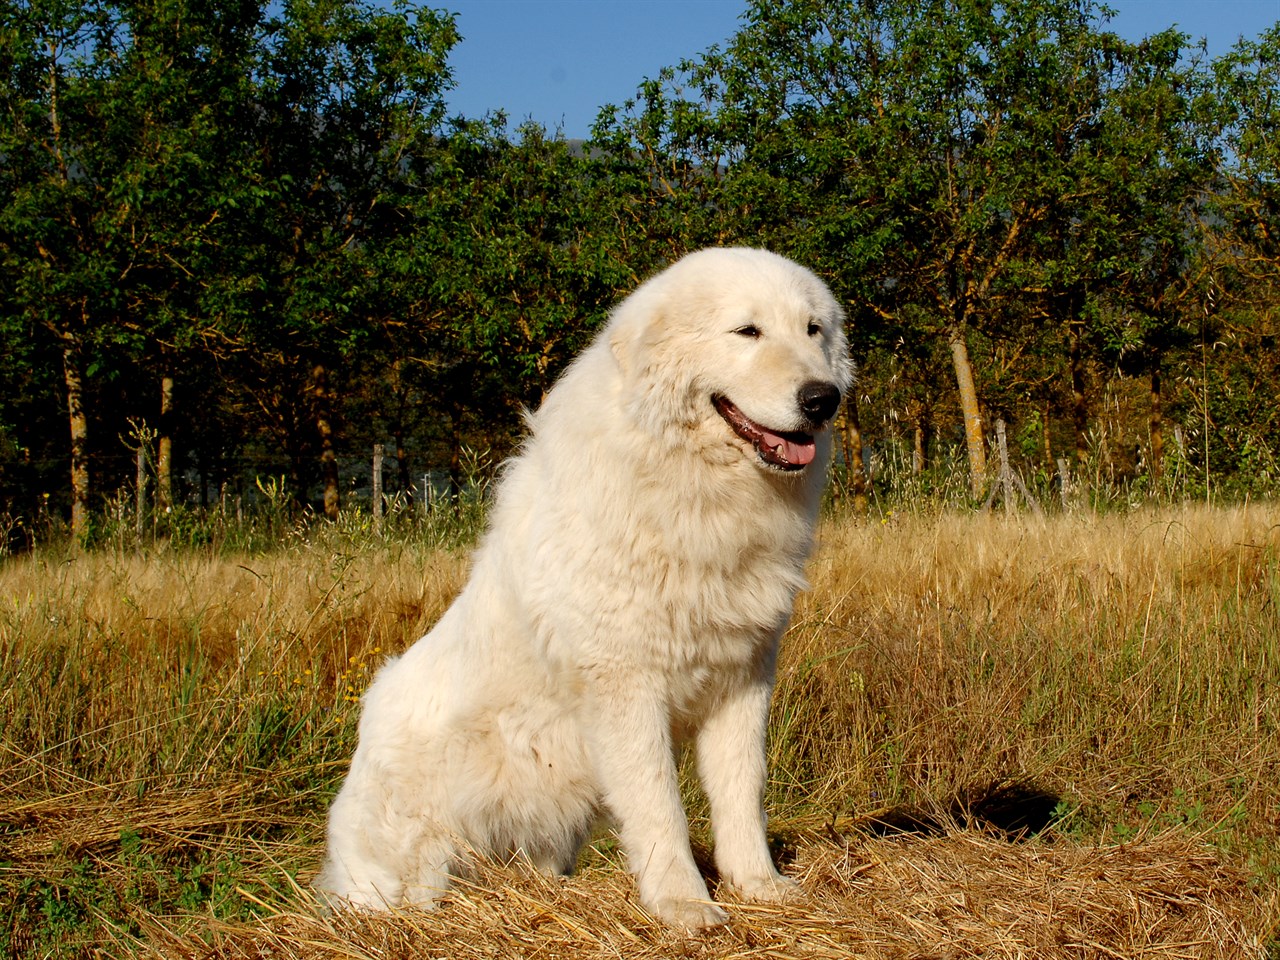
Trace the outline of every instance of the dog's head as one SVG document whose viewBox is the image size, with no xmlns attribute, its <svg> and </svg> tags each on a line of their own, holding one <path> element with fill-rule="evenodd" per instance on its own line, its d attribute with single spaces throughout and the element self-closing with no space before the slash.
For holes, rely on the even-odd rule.
<svg viewBox="0 0 1280 960">
<path fill-rule="evenodd" d="M 618 308 L 610 325 L 609 343 L 621 370 L 631 416 L 657 437 L 672 437 L 672 431 L 692 432 L 718 450 L 729 444 L 764 468 L 791 473 L 802 471 L 819 457 L 821 435 L 833 419 L 854 375 L 844 333 L 844 314 L 826 286 L 813 273 L 776 254 L 748 248 L 712 248 L 690 254 L 644 284 Z"/>
</svg>

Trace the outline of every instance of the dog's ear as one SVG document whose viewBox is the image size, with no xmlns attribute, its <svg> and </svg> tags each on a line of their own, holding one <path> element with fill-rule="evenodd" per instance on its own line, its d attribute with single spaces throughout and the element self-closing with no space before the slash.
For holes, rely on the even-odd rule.
<svg viewBox="0 0 1280 960">
<path fill-rule="evenodd" d="M 609 346 L 618 368 L 624 404 L 636 423 L 655 435 L 662 436 L 674 424 L 687 424 L 696 421 L 695 400 L 696 389 L 689 377 L 683 351 L 674 343 L 660 318 L 649 316 L 636 322 L 619 324 L 609 333 Z"/>
<path fill-rule="evenodd" d="M 609 344 L 611 352 L 622 374 L 624 382 L 631 378 L 638 366 L 639 332 L 635 324 L 620 324 L 609 333 Z"/>
<path fill-rule="evenodd" d="M 621 372 L 624 383 L 633 383 L 650 364 L 654 335 L 663 325 L 655 304 L 647 302 L 638 302 L 639 298 L 633 296 L 631 300 L 626 301 L 615 314 L 609 335 L 610 350 Z"/>
</svg>

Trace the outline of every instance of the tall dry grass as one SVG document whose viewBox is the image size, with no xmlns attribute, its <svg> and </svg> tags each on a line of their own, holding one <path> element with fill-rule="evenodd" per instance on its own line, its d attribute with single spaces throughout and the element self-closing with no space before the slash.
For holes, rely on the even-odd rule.
<svg viewBox="0 0 1280 960">
<path fill-rule="evenodd" d="M 345 544 L 325 539 L 287 551 L 246 557 L 205 556 L 186 552 L 135 554 L 94 553 L 19 558 L 0 568 L 0 668 L 3 678 L 0 711 L 7 760 L 0 768 L 0 780 L 50 790 L 130 784 L 139 790 L 172 778 L 198 779 L 227 771 L 277 763 L 303 731 L 312 747 L 353 716 L 353 703 L 380 653 L 398 650 L 438 617 L 459 587 L 465 563 L 459 556 L 398 545 L 353 551 Z"/>
<path fill-rule="evenodd" d="M 1223 861 L 1253 876 L 1260 898 L 1280 875 L 1280 569 L 1280 510 L 1252 507 L 1047 517 L 893 515 L 876 522 L 829 519 L 784 647 L 775 704 L 769 805 L 783 838 L 849 835 L 850 825 L 912 809 L 921 823 L 971 809 L 1010 783 L 1054 804 L 1054 837 L 1082 844 L 1134 841 L 1175 829 L 1215 847 Z M 0 955 L 90 956 L 95 948 L 126 956 L 157 930 L 180 931 L 214 918 L 245 924 L 262 912 L 305 902 L 303 887 L 319 856 L 325 808 L 353 747 L 358 696 L 380 659 L 412 642 L 438 617 L 463 581 L 466 557 L 410 543 L 351 539 L 321 531 L 276 552 L 224 557 L 184 550 L 14 557 L 0 571 Z M 1275 936 L 1272 916 L 1257 916 L 1253 936 Z"/>
<path fill-rule="evenodd" d="M 1046 518 L 989 516 L 891 517 L 884 523 L 827 525 L 811 574 L 813 589 L 800 600 L 781 663 L 773 769 L 780 775 L 779 798 L 787 808 L 857 812 L 904 803 L 934 802 L 1008 780 L 1031 782 L 1059 796 L 1074 828 L 1123 838 L 1144 824 L 1180 822 L 1212 830 L 1224 846 L 1273 874 L 1280 867 L 1274 837 L 1280 811 L 1280 510 L 1257 506 Z"/>
</svg>

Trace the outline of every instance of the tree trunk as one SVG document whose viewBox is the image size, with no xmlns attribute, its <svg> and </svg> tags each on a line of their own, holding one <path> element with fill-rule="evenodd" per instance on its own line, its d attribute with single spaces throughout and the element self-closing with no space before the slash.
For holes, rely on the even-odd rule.
<svg viewBox="0 0 1280 960">
<path fill-rule="evenodd" d="M 169 373 L 161 376 L 160 412 L 158 428 L 156 474 L 157 472 L 156 509 L 161 514 L 167 514 L 172 504 L 173 400 L 174 378 Z"/>
<path fill-rule="evenodd" d="M 84 407 L 83 386 L 83 374 L 80 358 L 74 342 L 69 340 L 63 349 L 64 375 L 67 398 L 70 428 L 71 530 L 73 541 L 77 546 L 83 545 L 88 533 L 89 514 L 90 476 L 88 458 L 88 422 Z"/>
<path fill-rule="evenodd" d="M 971 492 L 976 499 L 981 496 L 986 487 L 987 477 L 984 436 L 973 373 L 963 329 L 957 323 L 949 328 L 948 337 L 959 394 L 965 432 L 967 453 L 970 470 Z"/>
<path fill-rule="evenodd" d="M 1159 357 L 1152 361 L 1150 377 L 1150 411 L 1149 418 L 1150 440 L 1150 471 L 1153 482 L 1158 483 L 1162 477 L 1164 440 L 1163 433 L 1161 369 Z"/>
<path fill-rule="evenodd" d="M 409 498 L 410 503 L 414 500 L 414 488 L 412 472 L 411 456 L 405 444 L 406 392 L 403 381 L 403 361 L 398 357 L 392 364 L 392 382 L 394 386 L 394 394 L 397 399 L 394 418 L 390 425 L 392 435 L 395 441 L 395 455 L 397 459 L 397 489 Z"/>
<path fill-rule="evenodd" d="M 1073 324 L 1070 335 L 1069 352 L 1069 361 L 1072 396 L 1072 414 L 1077 465 L 1084 463 L 1088 457 L 1088 412 L 1085 387 L 1085 374 L 1083 352 L 1078 331 Z"/>
<path fill-rule="evenodd" d="M 1044 404 L 1042 426 L 1042 440 L 1044 460 L 1047 470 L 1054 466 L 1054 459 L 1051 438 L 1051 410 L 1050 403 L 1047 399 Z"/>
<path fill-rule="evenodd" d="M 338 469 L 333 441 L 331 405 L 332 400 L 327 379 L 327 370 L 323 364 L 317 364 L 313 370 L 313 387 L 317 405 L 316 424 L 320 442 L 320 455 L 324 512 L 327 519 L 334 521 L 338 519 L 340 508 L 340 497 Z"/>
<path fill-rule="evenodd" d="M 461 430 L 461 407 L 452 397 L 448 408 L 450 447 L 448 471 L 449 483 L 449 496 L 455 503 L 462 492 L 462 475 L 461 452 L 462 445 Z"/>
<path fill-rule="evenodd" d="M 411 470 L 410 455 L 405 445 L 403 433 L 398 429 L 394 436 L 397 461 L 397 488 L 407 496 L 411 503 L 413 499 L 413 482 Z"/>
<path fill-rule="evenodd" d="M 864 466 L 864 452 L 857 401 L 856 392 L 851 390 L 845 408 L 843 444 L 853 509 L 856 516 L 865 516 L 868 508 L 868 488 L 866 472 Z"/>
<path fill-rule="evenodd" d="M 207 509 L 209 502 L 208 491 L 210 480 L 208 457 L 206 453 L 197 448 L 196 453 L 197 470 L 200 478 L 200 505 L 202 509 Z"/>
<path fill-rule="evenodd" d="M 916 477 L 920 477 L 929 466 L 929 452 L 934 436 L 931 410 L 927 407 L 922 406 L 917 409 L 913 418 L 912 439 L 912 474 Z"/>
</svg>

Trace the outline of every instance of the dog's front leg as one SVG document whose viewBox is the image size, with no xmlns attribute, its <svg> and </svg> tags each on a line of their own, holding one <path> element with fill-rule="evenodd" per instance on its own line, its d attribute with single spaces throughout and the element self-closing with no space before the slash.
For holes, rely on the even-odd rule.
<svg viewBox="0 0 1280 960">
<path fill-rule="evenodd" d="M 756 679 L 733 692 L 718 703 L 704 721 L 697 738 L 699 772 L 711 806 L 716 862 L 722 879 L 751 900 L 778 901 L 799 898 L 799 885 L 777 872 L 768 847 L 763 797 L 766 780 L 766 730 L 772 683 L 765 679 Z"/>
<path fill-rule="evenodd" d="M 617 820 L 620 837 L 631 870 L 637 878 L 641 902 L 666 922 L 692 931 L 725 923 L 728 916 L 710 900 L 709 892 L 692 856 L 685 812 L 681 803 L 667 707 L 639 684 L 623 691 L 614 685 L 595 690 L 586 724 L 595 766 L 607 805 Z"/>
</svg>

